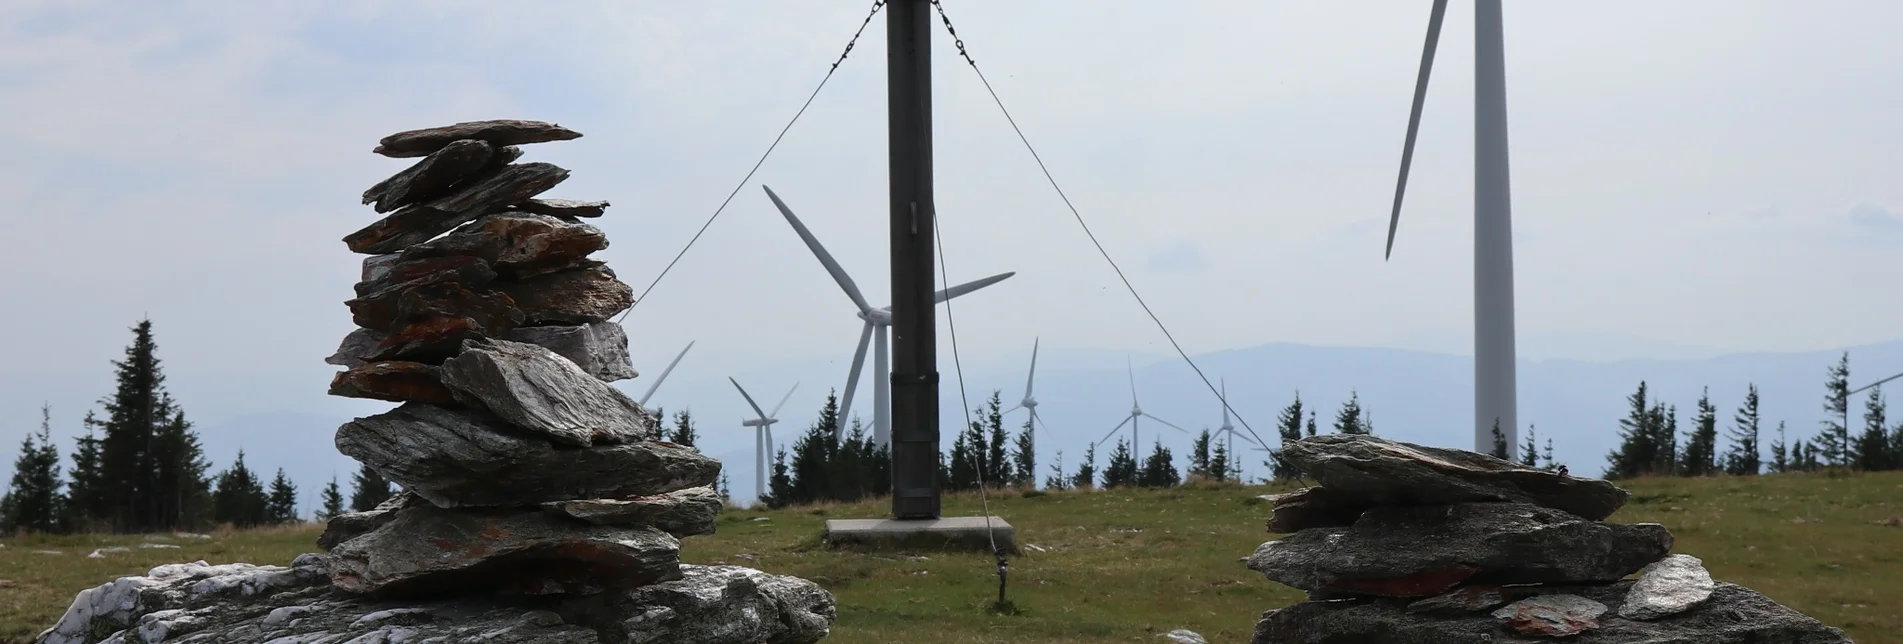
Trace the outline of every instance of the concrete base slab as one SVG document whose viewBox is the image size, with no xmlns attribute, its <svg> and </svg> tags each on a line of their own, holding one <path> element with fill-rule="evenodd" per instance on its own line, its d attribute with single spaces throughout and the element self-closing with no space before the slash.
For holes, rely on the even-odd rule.
<svg viewBox="0 0 1903 644">
<path fill-rule="evenodd" d="M 824 538 L 827 544 L 836 547 L 867 547 L 881 549 L 902 549 L 971 550 L 990 552 L 994 538 L 998 548 L 1009 554 L 1018 554 L 1014 528 L 1000 517 L 984 517 L 947 517 L 929 520 L 863 519 L 838 519 L 826 521 Z"/>
</svg>

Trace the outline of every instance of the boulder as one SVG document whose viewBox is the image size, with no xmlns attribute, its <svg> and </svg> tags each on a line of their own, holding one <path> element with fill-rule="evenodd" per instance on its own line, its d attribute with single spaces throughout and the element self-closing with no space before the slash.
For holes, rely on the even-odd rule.
<svg viewBox="0 0 1903 644">
<path fill-rule="evenodd" d="M 552 164 L 537 162 L 506 165 L 485 176 L 470 179 L 464 186 L 448 195 L 423 203 L 407 206 L 343 238 L 351 251 L 368 254 L 390 253 L 428 241 L 474 219 L 500 210 L 505 206 L 521 202 L 553 187 L 567 178 L 568 171 Z"/>
<path fill-rule="evenodd" d="M 528 434 L 507 424 L 484 410 L 452 409 L 411 402 L 384 413 L 350 421 L 339 428 L 335 441 L 339 452 L 362 463 L 396 484 L 441 507 L 484 506 L 521 506 L 580 499 L 619 499 L 651 495 L 712 484 L 719 478 L 720 462 L 687 447 L 656 441 L 584 448 L 559 447 L 543 436 Z"/>
<path fill-rule="evenodd" d="M 442 380 L 462 403 L 481 406 L 521 430 L 545 436 L 557 443 L 579 447 L 632 442 L 656 438 L 659 421 L 624 394 L 586 372 L 575 363 L 537 345 L 500 340 L 486 339 L 466 341 L 460 354 L 442 364 Z"/>
<path fill-rule="evenodd" d="M 328 391 L 329 395 L 399 402 L 414 401 L 442 405 L 454 405 L 458 404 L 451 390 L 443 384 L 441 367 L 416 362 L 402 361 L 382 361 L 361 364 L 339 373 L 334 377 Z"/>
<path fill-rule="evenodd" d="M 573 362 L 585 372 L 605 383 L 638 377 L 630 359 L 627 336 L 622 326 L 614 321 L 603 320 L 580 325 L 534 326 L 518 328 L 508 334 L 505 339 L 544 347 Z"/>
<path fill-rule="evenodd" d="M 412 493 L 406 491 L 398 493 L 371 510 L 360 512 L 347 512 L 325 520 L 325 529 L 316 542 L 319 547 L 327 551 L 344 542 L 372 531 L 384 525 L 395 517 L 395 511 L 412 504 L 428 503 Z"/>
<path fill-rule="evenodd" d="M 618 280 L 615 273 L 601 262 L 589 260 L 576 268 L 519 280 L 497 281 L 492 287 L 512 297 L 525 316 L 525 325 L 578 324 L 607 320 L 632 306 L 634 293 L 632 287 Z"/>
<path fill-rule="evenodd" d="M 485 141 L 470 139 L 455 140 L 410 167 L 368 189 L 363 195 L 363 204 L 374 204 L 374 212 L 385 213 L 397 207 L 441 197 L 458 182 L 481 171 L 494 155 L 494 147 Z"/>
<path fill-rule="evenodd" d="M 1621 605 L 1619 616 L 1636 620 L 1650 620 L 1682 612 L 1709 598 L 1715 587 L 1715 582 L 1698 558 L 1681 554 L 1670 556 L 1645 568 Z"/>
<path fill-rule="evenodd" d="M 597 227 L 575 220 L 525 212 L 502 212 L 481 217 L 440 238 L 410 247 L 401 254 L 407 259 L 461 256 L 482 259 L 506 279 L 520 279 L 576 267 L 590 254 L 608 247 L 606 236 Z"/>
<path fill-rule="evenodd" d="M 367 358 L 371 361 L 404 360 L 438 364 L 458 353 L 466 340 L 505 334 L 521 323 L 525 317 L 507 294 L 485 290 L 476 290 L 455 282 L 426 285 L 404 291 L 398 298 L 396 313 L 399 324 L 379 344 L 376 352 Z"/>
<path fill-rule="evenodd" d="M 1567 586 L 1544 589 L 1549 593 L 1574 595 L 1608 607 L 1596 620 L 1600 625 L 1580 640 L 1601 644 L 1851 644 L 1841 630 L 1827 626 L 1741 586 L 1719 583 L 1710 599 L 1682 613 L 1654 621 L 1634 621 L 1616 615 L 1633 582 L 1625 581 L 1601 586 Z M 1517 641 L 1502 620 L 1482 611 L 1459 616 L 1410 612 L 1404 599 L 1305 602 L 1266 612 L 1258 623 L 1252 641 L 1257 644 L 1468 644 L 1476 642 Z"/>
<path fill-rule="evenodd" d="M 1272 514 L 1267 526 L 1270 533 L 1294 533 L 1308 528 L 1346 526 L 1352 524 L 1365 511 L 1375 506 L 1364 497 L 1340 493 L 1319 486 L 1304 488 L 1293 492 L 1271 496 Z"/>
<path fill-rule="evenodd" d="M 1604 480 L 1579 478 L 1513 463 L 1469 451 L 1421 446 L 1372 436 L 1343 434 L 1311 437 L 1290 443 L 1282 455 L 1342 499 L 1361 498 L 1369 505 L 1426 505 L 1494 501 L 1529 503 L 1560 510 L 1595 522 L 1609 516 L 1626 502 L 1628 493 Z"/>
<path fill-rule="evenodd" d="M 426 596 L 491 590 L 524 595 L 582 594 L 629 589 L 679 578 L 679 540 L 654 528 L 592 525 L 565 520 L 531 508 L 445 509 L 426 503 L 411 503 L 390 512 L 392 516 L 379 527 L 331 548 L 333 585 L 350 592 L 386 596 Z"/>
<path fill-rule="evenodd" d="M 531 199 L 511 207 L 515 210 L 558 217 L 575 218 L 592 218 L 602 216 L 610 204 L 606 201 L 583 201 L 563 199 Z"/>
<path fill-rule="evenodd" d="M 407 158 L 429 155 L 462 139 L 474 139 L 499 147 L 578 139 L 582 134 L 558 125 L 544 122 L 520 120 L 486 120 L 460 123 L 448 126 L 405 131 L 384 137 L 373 151 L 386 157 Z"/>
<path fill-rule="evenodd" d="M 356 595 L 335 589 L 330 583 L 331 557 L 305 553 L 286 567 L 237 563 L 213 566 L 201 562 L 160 566 L 144 576 L 126 577 L 80 592 L 56 625 L 38 636 L 39 644 L 87 644 L 148 641 L 237 644 L 445 643 L 538 644 L 682 643 L 687 644 L 810 644 L 825 638 L 836 613 L 831 595 L 808 581 L 731 566 L 680 566 L 681 578 L 632 590 L 587 596 L 519 597 L 473 596 L 450 599 L 394 601 Z"/>
<path fill-rule="evenodd" d="M 649 526 L 662 530 L 679 538 L 714 533 L 716 519 L 725 504 L 711 487 L 694 487 L 662 494 L 624 499 L 602 499 L 562 501 L 544 504 L 544 508 L 554 514 L 599 525 L 624 526 Z"/>
<path fill-rule="evenodd" d="M 1665 557 L 1674 542 L 1669 532 L 1659 524 L 1622 525 L 1593 522 L 1552 509 L 1524 503 L 1476 503 L 1441 506 L 1383 507 L 1369 510 L 1350 527 L 1308 529 L 1282 539 L 1262 544 L 1247 561 L 1249 567 L 1280 583 L 1328 596 L 1365 595 L 1392 597 L 1429 597 L 1464 583 L 1491 584 L 1601 582 L 1615 581 Z"/>
<path fill-rule="evenodd" d="M 368 357 L 376 353 L 380 344 L 387 336 L 385 332 L 362 328 L 357 328 L 345 336 L 336 352 L 324 360 L 328 364 L 346 367 L 353 367 L 365 363 Z"/>
</svg>

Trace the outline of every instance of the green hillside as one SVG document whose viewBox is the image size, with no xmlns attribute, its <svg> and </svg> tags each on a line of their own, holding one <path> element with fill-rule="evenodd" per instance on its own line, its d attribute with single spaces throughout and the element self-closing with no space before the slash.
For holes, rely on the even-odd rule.
<svg viewBox="0 0 1903 644">
<path fill-rule="evenodd" d="M 816 539 L 825 518 L 881 517 L 887 506 L 873 503 L 774 511 L 732 511 L 722 517 L 718 534 L 686 539 L 683 558 L 691 563 L 734 563 L 809 578 L 833 590 L 840 613 L 831 641 L 843 644 L 901 641 L 966 642 L 1154 642 L 1161 631 L 1187 627 L 1215 642 L 1244 642 L 1259 612 L 1300 599 L 1298 592 L 1272 584 L 1238 562 L 1263 541 L 1267 506 L 1255 498 L 1273 489 L 1193 486 L 1173 489 L 1041 494 L 995 493 L 992 510 L 1015 525 L 1028 552 L 1012 561 L 1008 590 L 1016 611 L 1002 615 L 989 609 L 997 591 L 994 565 L 986 555 L 943 553 L 855 554 L 825 550 Z M 1663 522 L 1678 536 L 1676 551 L 1701 557 L 1716 578 L 1748 586 L 1846 631 L 1861 644 L 1903 644 L 1903 525 L 1903 473 L 1781 475 L 1750 478 L 1656 479 L 1625 482 L 1634 500 L 1612 520 Z M 223 533 L 203 543 L 173 539 L 178 549 L 140 548 L 140 537 L 29 537 L 5 540 L 0 560 L 0 642 L 23 642 L 57 617 L 77 590 L 163 563 L 196 560 L 283 563 L 312 548 L 316 527 Z M 975 494 L 948 497 L 947 515 L 978 514 L 980 501 Z M 131 550 L 88 559 L 94 548 L 127 545 Z"/>
</svg>

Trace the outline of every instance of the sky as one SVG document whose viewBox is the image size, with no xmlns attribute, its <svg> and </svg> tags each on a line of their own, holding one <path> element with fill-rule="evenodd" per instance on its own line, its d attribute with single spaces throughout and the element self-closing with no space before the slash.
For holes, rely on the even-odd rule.
<svg viewBox="0 0 1903 644">
<path fill-rule="evenodd" d="M 110 367 L 141 317 L 154 320 L 161 354 L 187 410 L 206 422 L 277 409 L 378 411 L 387 405 L 324 400 L 328 355 L 351 327 L 345 306 L 361 261 L 339 239 L 377 218 L 357 195 L 410 162 L 370 154 L 378 138 L 397 131 L 494 117 L 553 121 L 584 133 L 580 140 L 527 146 L 524 160 L 557 163 L 574 174 L 545 197 L 611 200 L 602 259 L 643 290 L 729 193 L 836 59 L 871 3 L 827 2 L 122 2 L 13 0 L 0 5 L 0 224 L 1 380 L 20 389 L 0 412 L 0 429 L 31 427 L 45 398 L 64 427 L 109 387 Z M 1380 254 L 1429 2 L 945 2 L 958 34 L 1093 232 L 1190 353 L 1279 343 L 1471 351 L 1472 3 L 1451 3 L 1393 259 Z M 1903 231 L 1903 86 L 1894 82 L 1903 5 L 1875 0 L 1510 3 L 1505 13 L 1518 325 L 1527 355 L 1561 358 L 1827 349 L 1892 340 L 1903 300 L 1887 296 Z M 886 304 L 884 26 L 879 18 L 766 164 L 688 254 L 626 320 L 637 369 L 655 373 L 689 340 L 700 368 L 828 360 L 842 376 L 859 330 L 852 306 L 759 191 L 772 185 L 878 305 Z M 1168 353 L 1171 349 L 1096 251 L 947 36 L 934 34 L 936 197 L 950 282 L 1012 270 L 1017 276 L 953 303 L 960 350 L 973 357 L 1018 361 L 1035 337 L 1047 348 Z"/>
</svg>

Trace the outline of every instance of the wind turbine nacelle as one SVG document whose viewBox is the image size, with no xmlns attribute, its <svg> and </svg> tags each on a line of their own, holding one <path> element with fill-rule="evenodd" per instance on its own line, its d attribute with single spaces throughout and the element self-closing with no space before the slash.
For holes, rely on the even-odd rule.
<svg viewBox="0 0 1903 644">
<path fill-rule="evenodd" d="M 758 427 L 770 425 L 772 421 L 768 419 L 749 419 L 743 421 L 742 424 L 745 427 Z"/>
<path fill-rule="evenodd" d="M 856 314 L 860 319 L 870 322 L 875 325 L 888 326 L 892 323 L 892 314 L 889 307 L 873 309 L 870 315 L 863 311 Z"/>
<path fill-rule="evenodd" d="M 1035 398 L 1027 396 L 1019 405 L 1027 409 L 1034 409 L 1038 404 Z"/>
</svg>

